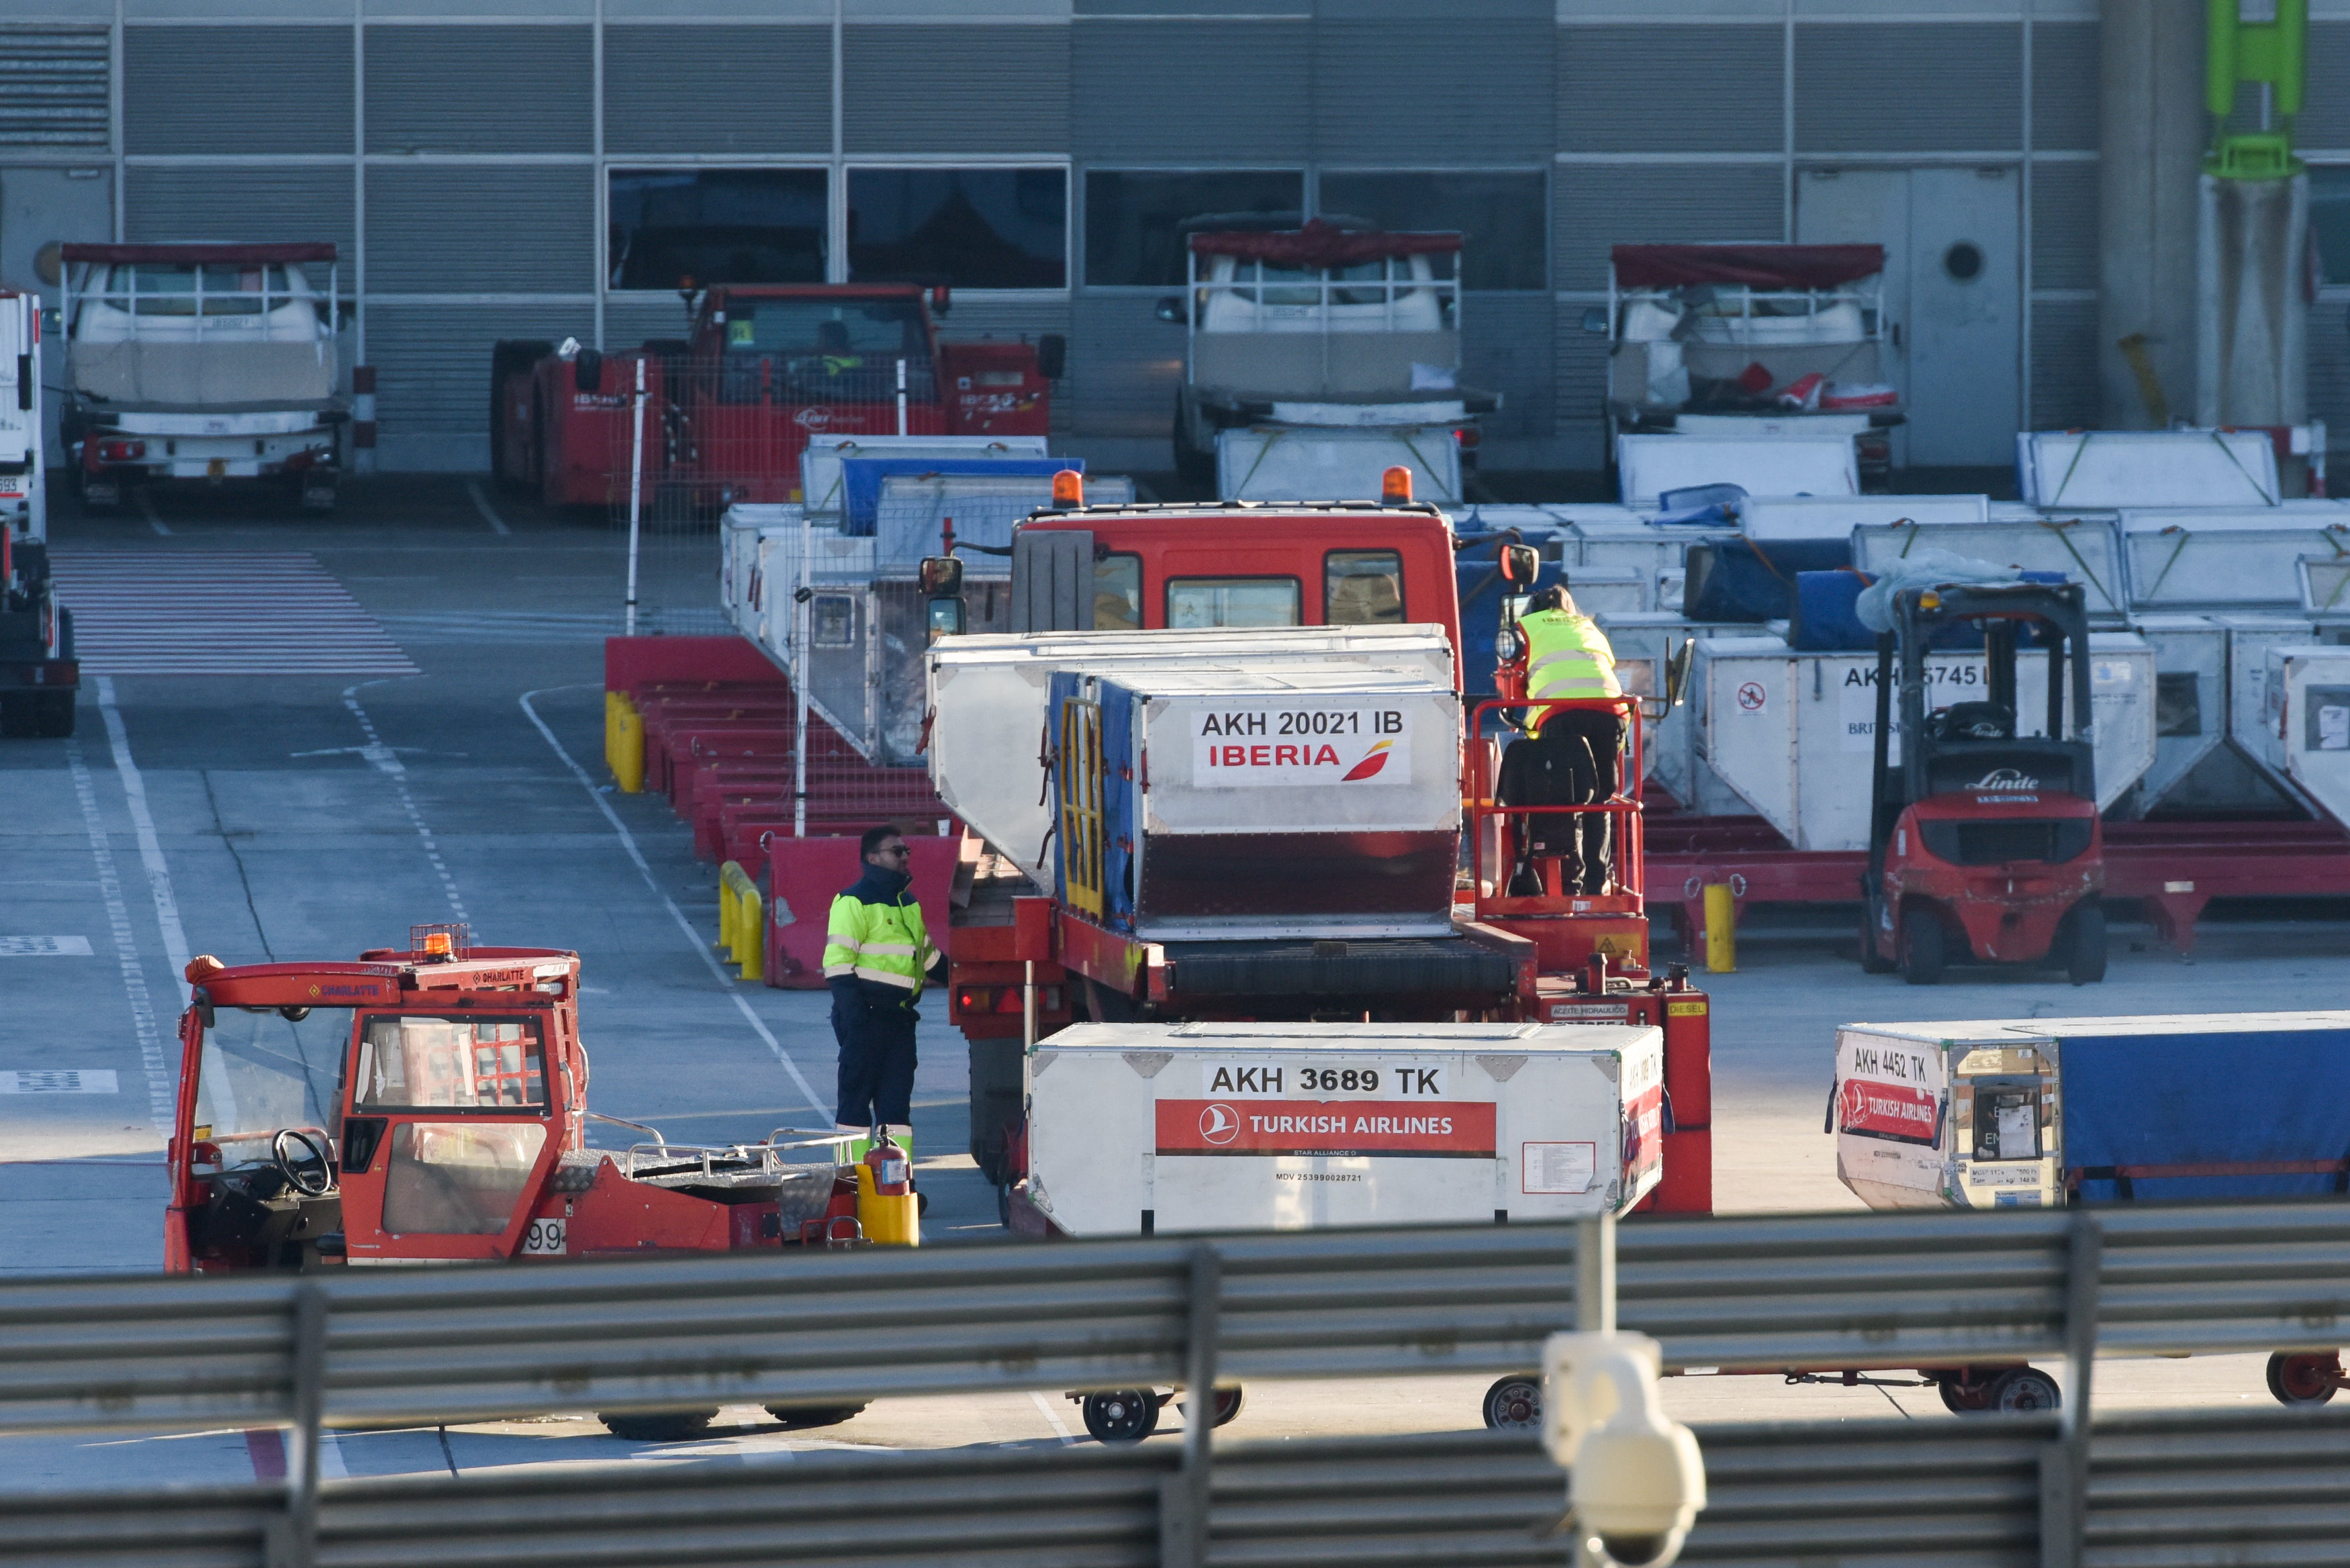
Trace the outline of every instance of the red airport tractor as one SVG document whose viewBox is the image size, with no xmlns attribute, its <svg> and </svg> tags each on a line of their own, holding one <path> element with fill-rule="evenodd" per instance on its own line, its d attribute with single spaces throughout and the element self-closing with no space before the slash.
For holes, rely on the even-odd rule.
<svg viewBox="0 0 2350 1568">
<path fill-rule="evenodd" d="M 1879 638 L 1871 846 L 1859 949 L 1863 969 L 1879 974 L 1898 968 L 1909 984 L 1935 984 L 1951 961 L 2062 967 L 2074 985 L 2103 981 L 2106 965 L 2103 845 L 2095 784 L 2088 629 L 2081 586 L 2023 583 L 1908 587 L 1894 596 L 1895 630 Z M 1958 626 L 1979 628 L 1985 647 L 1981 687 L 1968 685 L 1973 665 L 1933 658 L 1932 646 Z M 2027 639 L 2040 655 L 2042 714 L 2027 714 L 2019 698 L 2019 672 Z"/>
<path fill-rule="evenodd" d="M 670 1144 L 656 1129 L 588 1110 L 588 1062 L 577 1030 L 578 954 L 556 950 L 468 947 L 462 926 L 417 927 L 408 948 L 367 950 L 357 961 L 229 966 L 198 956 L 186 968 L 193 1001 L 181 1020 L 182 1066 L 172 1141 L 164 1257 L 170 1272 L 213 1273 L 348 1266 L 577 1259 L 915 1241 L 912 1198 L 879 1193 L 842 1134 L 778 1129 L 762 1142 L 713 1148 Z M 608 1414 L 600 1417 L 616 1435 L 645 1441 L 690 1439 L 706 1430 L 716 1409 Z M 644 1137 L 623 1152 L 588 1148 L 583 1133 L 589 1119 L 634 1129 Z M 787 1424 L 818 1426 L 847 1419 L 863 1406 L 770 1407 Z M 886 1140 L 868 1157 L 898 1153 Z"/>
</svg>

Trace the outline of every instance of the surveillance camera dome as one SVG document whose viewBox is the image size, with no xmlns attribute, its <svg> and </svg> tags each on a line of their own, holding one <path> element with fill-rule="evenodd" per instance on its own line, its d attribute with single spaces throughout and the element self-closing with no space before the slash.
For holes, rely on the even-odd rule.
<svg viewBox="0 0 2350 1568">
<path fill-rule="evenodd" d="M 1628 1568 L 1672 1561 L 1705 1498 L 1701 1462 L 1693 1435 L 1675 1422 L 1648 1426 L 1637 1412 L 1627 1411 L 1587 1434 L 1575 1455 L 1571 1486 L 1577 1516 L 1609 1559 Z"/>
<path fill-rule="evenodd" d="M 1593 1537 L 1593 1548 L 1624 1568 L 1645 1568 L 1663 1555 L 1669 1544 L 1678 1544 L 1673 1536 L 1665 1534 L 1603 1534 Z"/>
</svg>

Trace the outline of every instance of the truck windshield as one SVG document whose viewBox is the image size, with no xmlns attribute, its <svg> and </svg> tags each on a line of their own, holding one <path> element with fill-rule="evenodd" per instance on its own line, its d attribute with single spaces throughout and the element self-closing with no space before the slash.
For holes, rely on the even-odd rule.
<svg viewBox="0 0 2350 1568">
<path fill-rule="evenodd" d="M 525 1017 L 404 1015 L 368 1017 L 363 1027 L 353 1100 L 355 1110 L 376 1110 L 426 1107 L 496 1111 L 537 1109 L 546 1105 L 540 1020 Z"/>
<path fill-rule="evenodd" d="M 1213 628 L 1255 627 L 1294 627 L 1300 623 L 1300 593 L 1297 580 L 1286 577 L 1244 578 L 1172 578 L 1167 587 L 1167 626 L 1175 628 Z"/>
<path fill-rule="evenodd" d="M 910 297 L 844 302 L 817 299 L 729 300 L 724 343 L 729 353 L 855 358 L 876 357 L 927 359 L 929 353 L 919 301 Z"/>
<path fill-rule="evenodd" d="M 286 269 L 282 264 L 222 265 L 140 264 L 113 265 L 105 293 L 114 296 L 109 302 L 141 316 L 192 316 L 200 313 L 208 317 L 259 314 L 287 305 L 292 292 Z"/>
<path fill-rule="evenodd" d="M 204 1036 L 198 1076 L 193 1138 L 221 1145 L 226 1167 L 266 1161 L 269 1139 L 278 1130 L 289 1127 L 330 1128 L 340 1095 L 342 1066 L 351 1031 L 352 1011 L 340 1008 L 244 1010 L 221 1007 Z"/>
</svg>

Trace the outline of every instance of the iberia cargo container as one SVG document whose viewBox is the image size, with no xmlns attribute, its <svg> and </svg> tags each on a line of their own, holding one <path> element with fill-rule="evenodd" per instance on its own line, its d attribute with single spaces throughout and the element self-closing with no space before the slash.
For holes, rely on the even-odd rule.
<svg viewBox="0 0 2350 1568">
<path fill-rule="evenodd" d="M 1662 1032 L 1653 1027 L 1598 1024 L 1189 1023 L 1074 1025 L 1039 1044 L 1031 1057 L 1032 1105 L 1024 1205 L 1051 1228 L 1073 1236 L 1565 1219 L 1629 1210 L 1659 1182 L 1663 1149 Z"/>
<path fill-rule="evenodd" d="M 2340 1195 L 2350 1182 L 2350 1011 L 1845 1025 L 1838 1033 L 1832 1116 L 1840 1179 L 1873 1208 L 1978 1208 Z"/>
</svg>

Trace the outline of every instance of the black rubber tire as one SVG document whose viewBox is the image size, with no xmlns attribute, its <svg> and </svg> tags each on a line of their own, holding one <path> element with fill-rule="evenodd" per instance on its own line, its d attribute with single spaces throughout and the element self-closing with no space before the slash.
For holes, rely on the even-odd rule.
<svg viewBox="0 0 2350 1568">
<path fill-rule="evenodd" d="M 2341 1372 L 2339 1353 L 2273 1353 L 2265 1368 L 2268 1389 L 2278 1403 L 2290 1408 L 2311 1409 L 2324 1405 L 2334 1397 Z"/>
<path fill-rule="evenodd" d="M 1976 1374 L 1971 1367 L 1946 1376 L 1938 1380 L 1938 1392 L 1945 1408 L 1955 1414 L 1965 1415 L 1980 1414 L 1989 1408 L 1991 1380 Z"/>
<path fill-rule="evenodd" d="M 2067 936 L 2064 971 L 2070 982 L 2076 986 L 2100 982 L 2106 978 L 2107 964 L 2107 927 L 2101 905 L 2093 895 L 2075 905 L 2065 919 Z"/>
<path fill-rule="evenodd" d="M 868 1407 L 868 1401 L 844 1405 L 799 1405 L 779 1404 L 764 1406 L 765 1410 L 786 1427 L 803 1428 L 834 1426 L 849 1420 Z"/>
<path fill-rule="evenodd" d="M 2057 1383 L 2048 1375 L 2031 1366 L 2013 1367 L 1999 1375 L 1991 1383 L 1986 1408 L 2002 1413 L 2036 1413 L 2058 1410 L 2062 1401 Z"/>
<path fill-rule="evenodd" d="M 0 693 L 0 738 L 12 739 L 31 738 L 36 734 L 33 693 Z"/>
<path fill-rule="evenodd" d="M 1542 1420 L 1542 1391 L 1540 1376 L 1532 1374 L 1506 1375 L 1490 1386 L 1482 1401 L 1482 1414 L 1485 1427 L 1490 1429 L 1530 1432 L 1539 1430 Z"/>
<path fill-rule="evenodd" d="M 30 700 L 33 709 L 32 733 L 38 738 L 69 738 L 75 732 L 77 711 L 74 692 L 69 690 L 55 690 L 38 693 Z"/>
<path fill-rule="evenodd" d="M 717 1408 L 607 1414 L 598 1412 L 597 1417 L 615 1437 L 637 1442 L 676 1442 L 694 1440 L 705 1437 L 719 1412 Z"/>
<path fill-rule="evenodd" d="M 1120 1389 L 1087 1394 L 1080 1402 L 1081 1417 L 1089 1434 L 1101 1443 L 1139 1442 L 1156 1430 L 1160 1405 L 1153 1391 L 1143 1389 Z"/>
<path fill-rule="evenodd" d="M 1899 933 L 1900 971 L 1906 982 L 1916 987 L 1939 984 L 1948 962 L 1948 937 L 1939 919 L 1928 909 L 1921 909 L 1906 913 L 1901 919 Z"/>
<path fill-rule="evenodd" d="M 1884 974 L 1892 972 L 1896 966 L 1893 961 L 1883 957 L 1877 946 L 1877 938 L 1882 909 L 1881 901 L 1872 897 L 1864 903 L 1859 928 L 1858 955 L 1860 966 L 1866 974 Z"/>
<path fill-rule="evenodd" d="M 1219 1428 L 1228 1425 L 1238 1417 L 1244 1406 L 1244 1389 L 1238 1386 L 1216 1388 L 1213 1426 Z M 1180 1407 L 1189 1423 L 1191 1407 L 1188 1400 Z"/>
</svg>

